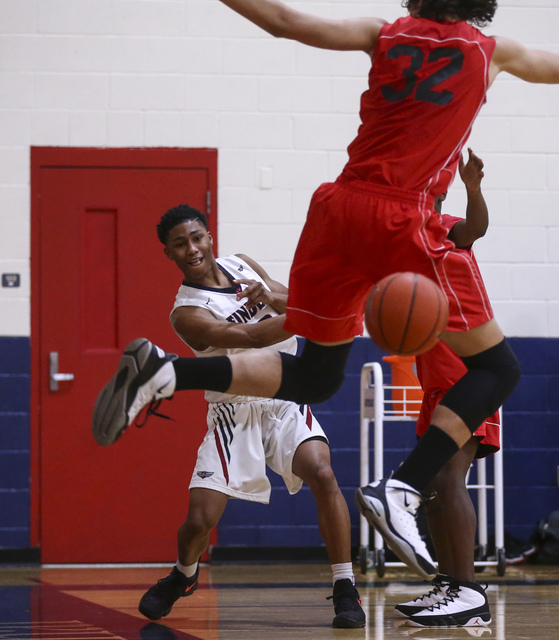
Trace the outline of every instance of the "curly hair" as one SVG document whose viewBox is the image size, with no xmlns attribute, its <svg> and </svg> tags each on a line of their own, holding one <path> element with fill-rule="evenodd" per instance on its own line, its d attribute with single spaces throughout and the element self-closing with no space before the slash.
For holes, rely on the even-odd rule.
<svg viewBox="0 0 559 640">
<path fill-rule="evenodd" d="M 441 22 L 450 17 L 470 22 L 478 27 L 483 27 L 492 21 L 497 8 L 497 0 L 402 0 L 402 6 L 415 16 Z"/>
<path fill-rule="evenodd" d="M 181 223 L 193 220 L 197 220 L 203 225 L 205 229 L 208 229 L 208 222 L 204 213 L 186 204 L 182 204 L 168 210 L 161 218 L 156 227 L 159 240 L 164 244 L 166 244 L 171 230 L 176 226 Z"/>
</svg>

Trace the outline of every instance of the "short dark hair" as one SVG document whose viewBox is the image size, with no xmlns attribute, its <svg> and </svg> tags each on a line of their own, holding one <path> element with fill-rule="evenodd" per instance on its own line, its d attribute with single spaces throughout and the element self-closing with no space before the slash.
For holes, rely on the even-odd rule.
<svg viewBox="0 0 559 640">
<path fill-rule="evenodd" d="M 206 215 L 197 209 L 186 204 L 182 204 L 168 210 L 161 218 L 156 228 L 158 237 L 161 242 L 166 245 L 170 231 L 176 226 L 181 223 L 193 220 L 197 220 L 203 225 L 206 230 L 208 229 L 208 223 Z"/>
<path fill-rule="evenodd" d="M 408 9 L 409 12 L 418 17 L 430 19 L 441 22 L 451 17 L 461 20 L 467 21 L 479 27 L 485 26 L 492 21 L 497 8 L 497 0 L 402 0 L 402 6 Z"/>
</svg>

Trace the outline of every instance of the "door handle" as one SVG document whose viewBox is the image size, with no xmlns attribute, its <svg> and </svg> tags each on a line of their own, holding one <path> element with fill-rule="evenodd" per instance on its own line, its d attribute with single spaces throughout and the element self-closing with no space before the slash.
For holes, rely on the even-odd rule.
<svg viewBox="0 0 559 640">
<path fill-rule="evenodd" d="M 58 391 L 59 387 L 58 383 L 61 381 L 69 381 L 74 380 L 74 374 L 70 373 L 58 373 L 59 356 L 58 352 L 49 352 L 49 387 L 50 391 Z"/>
</svg>

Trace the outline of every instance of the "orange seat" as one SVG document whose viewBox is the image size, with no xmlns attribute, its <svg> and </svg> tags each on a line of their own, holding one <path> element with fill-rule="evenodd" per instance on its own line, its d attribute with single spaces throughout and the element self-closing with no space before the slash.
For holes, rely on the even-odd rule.
<svg viewBox="0 0 559 640">
<path fill-rule="evenodd" d="M 415 367 L 415 356 L 405 356 L 391 355 L 382 357 L 384 362 L 390 363 L 391 369 L 391 386 L 396 387 L 407 387 L 401 388 L 391 389 L 392 395 L 392 404 L 395 415 L 407 415 L 415 418 L 419 415 L 423 394 L 419 381 L 414 371 Z"/>
</svg>

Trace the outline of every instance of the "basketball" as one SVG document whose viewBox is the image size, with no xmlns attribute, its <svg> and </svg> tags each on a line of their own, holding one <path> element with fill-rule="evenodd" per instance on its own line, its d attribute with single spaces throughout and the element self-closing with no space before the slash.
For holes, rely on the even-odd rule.
<svg viewBox="0 0 559 640">
<path fill-rule="evenodd" d="M 365 305 L 365 325 L 373 341 L 382 349 L 395 355 L 418 355 L 427 351 L 436 344 L 448 324 L 448 300 L 440 287 L 430 279 L 422 275 L 409 272 L 402 272 L 389 275 L 381 280 L 372 288 Z"/>
</svg>

